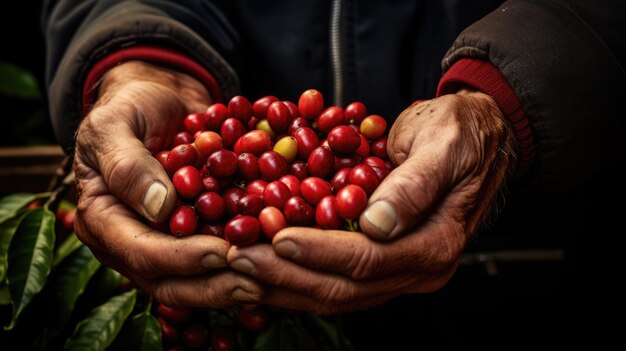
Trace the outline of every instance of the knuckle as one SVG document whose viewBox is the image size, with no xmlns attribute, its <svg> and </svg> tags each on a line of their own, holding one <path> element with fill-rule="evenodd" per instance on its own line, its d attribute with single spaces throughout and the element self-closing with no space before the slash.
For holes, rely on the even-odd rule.
<svg viewBox="0 0 626 351">
<path fill-rule="evenodd" d="M 215 281 L 211 279 L 204 280 L 199 291 L 198 297 L 201 304 L 207 307 L 220 309 L 228 307 L 232 305 L 232 290 L 234 290 L 230 282 L 234 279 L 234 275 L 229 273 L 216 279 L 222 280 L 222 284 L 213 284 Z"/>
<path fill-rule="evenodd" d="M 367 279 L 381 270 L 384 264 L 382 256 L 378 250 L 372 245 L 367 245 L 360 254 L 353 256 L 353 263 L 348 266 L 353 268 L 350 273 L 350 277 L 354 280 L 360 280 Z"/>
<path fill-rule="evenodd" d="M 328 306 L 332 306 L 341 305 L 352 300 L 355 296 L 354 292 L 345 281 L 337 280 L 336 278 L 331 280 L 327 280 L 326 283 L 321 285 L 319 289 L 317 289 L 317 300 L 324 305 Z"/>
<path fill-rule="evenodd" d="M 413 189 L 406 189 L 406 187 L 400 192 L 404 202 L 411 206 L 410 208 L 414 210 L 414 213 L 422 213 L 426 210 L 425 205 L 430 205 L 430 201 L 421 201 L 420 197 L 423 197 L 427 199 L 436 199 L 439 191 L 438 187 L 440 182 L 435 180 L 438 176 L 435 174 L 428 174 L 420 173 L 415 176 L 414 187 Z M 421 196 L 415 196 L 415 194 L 419 194 Z"/>
<path fill-rule="evenodd" d="M 127 195 L 133 191 L 137 185 L 135 181 L 128 181 L 138 176 L 140 172 L 140 159 L 136 156 L 134 152 L 111 152 L 107 157 L 102 159 L 103 165 L 105 165 L 103 174 L 106 184 L 108 184 L 111 190 L 118 194 Z"/>
<path fill-rule="evenodd" d="M 388 183 L 389 189 L 389 193 L 394 194 L 394 200 L 406 215 L 400 217 L 400 220 L 409 221 L 416 220 L 415 216 L 420 216 L 427 212 L 428 208 L 437 197 L 440 182 L 436 180 L 437 174 L 429 174 L 424 170 L 417 172 L 407 169 L 398 170 L 398 174 L 394 177 L 392 182 Z M 406 179 L 413 179 L 410 183 L 405 182 Z M 404 223 L 407 228 L 409 223 Z"/>
<path fill-rule="evenodd" d="M 147 293 L 161 303 L 170 306 L 180 306 L 185 304 L 179 299 L 172 285 L 164 283 L 156 282 L 157 283 L 148 284 L 145 288 L 146 293 Z"/>
</svg>

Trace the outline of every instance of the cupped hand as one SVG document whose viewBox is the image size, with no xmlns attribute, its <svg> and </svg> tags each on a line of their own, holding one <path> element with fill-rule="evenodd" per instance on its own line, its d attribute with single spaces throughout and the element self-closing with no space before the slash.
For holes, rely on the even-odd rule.
<svg viewBox="0 0 626 351">
<path fill-rule="evenodd" d="M 280 307 L 322 313 L 334 313 L 359 309 L 378 304 L 404 293 L 432 292 L 446 284 L 455 271 L 466 242 L 488 214 L 514 162 L 514 138 L 495 102 L 485 94 L 463 90 L 457 94 L 445 96 L 411 106 L 399 116 L 389 133 L 388 150 L 390 158 L 396 167 L 370 197 L 368 207 L 359 219 L 360 227 L 365 234 L 345 231 L 327 231 L 310 228 L 285 228 L 274 237 L 272 245 L 258 245 L 244 248 L 232 247 L 227 256 L 231 267 L 272 286 L 263 302 Z"/>
<path fill-rule="evenodd" d="M 94 107 L 81 123 L 76 136 L 75 167 L 79 197 L 76 221 L 76 234 L 102 262 L 119 271 L 161 302 L 168 305 L 224 307 L 240 302 L 258 301 L 263 293 L 262 288 L 250 278 L 226 268 L 225 257 L 230 247 L 228 243 L 218 238 L 206 235 L 195 235 L 179 238 L 152 229 L 146 222 L 162 222 L 167 220 L 176 203 L 176 192 L 165 171 L 152 154 L 167 147 L 180 122 L 180 117 L 192 112 L 204 111 L 211 101 L 207 90 L 196 80 L 184 74 L 141 62 L 127 62 L 112 69 L 106 73 L 99 87 L 98 99 Z"/>
</svg>

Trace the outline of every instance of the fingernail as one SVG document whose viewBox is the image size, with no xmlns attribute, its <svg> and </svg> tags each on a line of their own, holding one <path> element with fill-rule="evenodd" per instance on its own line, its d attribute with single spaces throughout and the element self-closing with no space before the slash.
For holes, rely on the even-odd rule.
<svg viewBox="0 0 626 351">
<path fill-rule="evenodd" d="M 397 218 L 396 213 L 392 206 L 385 201 L 377 201 L 368 207 L 363 214 L 365 218 L 374 226 L 382 232 L 388 237 L 397 224 Z"/>
<path fill-rule="evenodd" d="M 261 296 L 257 294 L 247 291 L 241 288 L 237 288 L 233 290 L 232 297 L 235 300 L 246 302 L 254 302 L 259 301 L 261 300 Z"/>
<path fill-rule="evenodd" d="M 300 250 L 299 248 L 293 241 L 289 240 L 283 240 L 274 245 L 274 248 L 275 252 L 281 256 L 289 258 L 294 258 L 299 254 Z"/>
<path fill-rule="evenodd" d="M 223 257 L 213 253 L 212 253 L 205 255 L 201 262 L 203 267 L 212 269 L 214 268 L 218 268 L 225 267 L 227 264 L 226 259 Z"/>
<path fill-rule="evenodd" d="M 156 220 L 166 199 L 167 193 L 167 188 L 160 182 L 156 181 L 150 185 L 144 195 L 143 201 L 143 205 L 147 213 L 151 218 L 152 220 Z"/>
<path fill-rule="evenodd" d="M 239 258 L 235 260 L 229 265 L 236 270 L 250 275 L 254 275 L 256 270 L 255 266 L 254 265 L 249 259 L 245 258 Z"/>
</svg>

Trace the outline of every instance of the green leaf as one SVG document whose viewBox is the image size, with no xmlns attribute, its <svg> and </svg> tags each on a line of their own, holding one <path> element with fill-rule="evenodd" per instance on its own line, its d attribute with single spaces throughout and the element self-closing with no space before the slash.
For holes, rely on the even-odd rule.
<svg viewBox="0 0 626 351">
<path fill-rule="evenodd" d="M 6 196 L 0 199 L 0 223 L 1 223 L 17 215 L 20 209 L 26 206 L 31 202 L 38 198 L 38 195 L 34 194 L 26 193 L 17 193 L 10 195 Z"/>
<path fill-rule="evenodd" d="M 80 246 L 63 264 L 59 266 L 59 270 L 55 274 L 55 279 L 52 288 L 56 291 L 54 303 L 59 310 L 57 317 L 59 327 L 63 327 L 69 318 L 73 310 L 76 301 L 82 294 L 88 283 L 100 266 L 100 263 L 86 246 Z"/>
<path fill-rule="evenodd" d="M 110 296 L 115 295 L 119 293 L 119 283 L 121 278 L 121 274 L 114 270 L 106 266 L 102 266 L 100 270 L 96 274 L 92 280 L 90 284 L 90 289 L 94 289 L 91 298 L 98 299 L 101 301 L 108 298 Z"/>
<path fill-rule="evenodd" d="M 25 99 L 41 99 L 41 91 L 36 79 L 33 74 L 23 69 L 11 64 L 3 62 L 0 62 L 0 94 Z"/>
<path fill-rule="evenodd" d="M 79 248 L 83 246 L 82 242 L 78 239 L 74 233 L 71 233 L 59 246 L 56 251 L 54 255 L 54 259 L 52 265 L 54 267 L 58 266 L 63 260 Z"/>
<path fill-rule="evenodd" d="M 10 292 L 8 286 L 9 285 L 4 285 L 0 284 L 0 306 L 7 305 L 11 303 L 11 299 Z"/>
<path fill-rule="evenodd" d="M 114 340 L 125 321 L 132 311 L 134 307 L 136 299 L 136 291 L 134 289 L 126 293 L 113 297 L 105 303 L 94 309 L 89 316 L 78 324 L 74 333 L 65 343 L 65 350 L 78 350 L 82 351 L 91 350 L 104 350 Z"/>
<path fill-rule="evenodd" d="M 24 216 L 19 217 L 14 217 L 9 219 L 4 222 L 0 223 L 0 282 L 4 281 L 7 272 L 8 264 L 8 255 L 10 244 L 18 227 L 20 223 Z"/>
<path fill-rule="evenodd" d="M 22 311 L 41 290 L 45 284 L 46 280 L 51 268 L 55 237 L 54 229 L 55 215 L 50 211 L 43 208 L 39 208 L 26 213 L 19 225 L 9 249 L 8 281 L 13 301 L 13 313 L 11 323 L 5 329 L 9 330 L 14 327 L 17 319 Z"/>
<path fill-rule="evenodd" d="M 156 318 L 149 313 L 149 309 L 136 315 L 125 323 L 123 328 L 116 340 L 116 344 L 120 343 L 121 347 L 112 347 L 113 350 L 120 349 L 124 349 L 140 351 L 161 351 L 163 348 L 161 336 L 161 328 Z"/>
</svg>

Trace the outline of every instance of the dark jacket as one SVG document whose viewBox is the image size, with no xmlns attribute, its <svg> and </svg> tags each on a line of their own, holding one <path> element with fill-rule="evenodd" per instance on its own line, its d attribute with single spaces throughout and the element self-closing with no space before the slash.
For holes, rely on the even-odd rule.
<svg viewBox="0 0 626 351">
<path fill-rule="evenodd" d="M 623 195 L 622 176 L 617 167 L 624 160 L 626 115 L 623 105 L 626 82 L 626 1 L 520 0 L 503 1 L 475 0 L 400 0 L 378 1 L 362 0 L 240 1 L 175 1 L 155 0 L 133 1 L 58 1 L 46 1 L 44 19 L 48 46 L 47 77 L 51 113 L 55 130 L 62 145 L 70 151 L 81 112 L 83 82 L 93 64 L 105 55 L 125 47 L 140 44 L 157 45 L 180 52 L 204 66 L 215 77 L 226 99 L 240 92 L 251 99 L 270 94 L 294 101 L 305 88 L 317 88 L 341 106 L 356 100 L 365 102 L 369 110 L 392 120 L 414 100 L 433 97 L 442 74 L 464 57 L 490 63 L 504 77 L 521 103 L 523 118 L 532 135 L 533 158 L 530 169 L 509 185 L 510 195 L 505 210 L 491 229 L 478 235 L 478 249 L 526 246 L 564 247 L 572 264 L 596 279 L 607 270 L 590 268 L 604 266 L 588 258 L 610 234 L 609 228 L 616 223 L 623 207 L 607 206 L 606 199 Z M 338 28 L 338 51 L 332 48 L 332 31 Z M 332 21 L 333 6 L 339 6 L 339 22 Z M 331 61 L 339 56 L 339 71 Z"/>
</svg>

